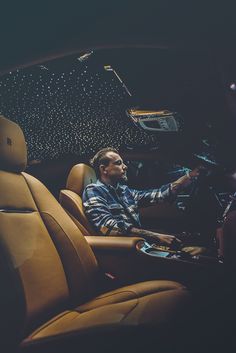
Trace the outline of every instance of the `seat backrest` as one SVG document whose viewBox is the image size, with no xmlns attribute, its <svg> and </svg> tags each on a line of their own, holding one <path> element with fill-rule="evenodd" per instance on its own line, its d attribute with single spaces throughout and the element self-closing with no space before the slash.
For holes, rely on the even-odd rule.
<svg viewBox="0 0 236 353">
<path fill-rule="evenodd" d="M 88 184 L 93 183 L 97 181 L 96 175 L 93 169 L 87 165 L 81 163 L 74 166 L 69 173 L 66 185 L 66 189 L 60 191 L 59 199 L 62 206 L 68 213 L 72 218 L 80 229 L 84 235 L 97 235 L 97 233 L 87 219 L 83 209 L 82 196 L 84 189 Z"/>
<path fill-rule="evenodd" d="M 98 266 L 93 252 L 78 228 L 54 197 L 41 182 L 24 172 L 27 161 L 26 145 L 22 131 L 18 125 L 1 116 L 0 117 L 0 281 L 1 285 L 0 296 L 0 321 L 1 335 L 6 336 L 8 340 L 15 339 L 20 335 L 19 340 L 39 324 L 60 312 L 69 308 L 73 305 L 78 305 L 93 297 L 97 292 Z"/>
</svg>

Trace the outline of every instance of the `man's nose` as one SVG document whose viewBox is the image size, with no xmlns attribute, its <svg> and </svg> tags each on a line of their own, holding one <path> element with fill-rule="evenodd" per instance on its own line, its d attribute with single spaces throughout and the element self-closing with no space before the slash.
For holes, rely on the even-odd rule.
<svg viewBox="0 0 236 353">
<path fill-rule="evenodd" d="M 126 170 L 127 170 L 127 164 L 126 166 L 123 162 L 123 169 Z"/>
</svg>

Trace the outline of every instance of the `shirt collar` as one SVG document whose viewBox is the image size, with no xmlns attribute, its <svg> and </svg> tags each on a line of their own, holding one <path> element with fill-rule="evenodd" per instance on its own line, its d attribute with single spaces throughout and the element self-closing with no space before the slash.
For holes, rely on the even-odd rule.
<svg viewBox="0 0 236 353">
<path fill-rule="evenodd" d="M 98 179 L 96 183 L 96 184 L 100 186 L 104 186 L 111 190 L 115 191 L 119 193 L 119 192 L 123 192 L 125 188 L 125 185 L 118 183 L 116 188 L 109 184 L 106 184 L 101 181 Z"/>
</svg>

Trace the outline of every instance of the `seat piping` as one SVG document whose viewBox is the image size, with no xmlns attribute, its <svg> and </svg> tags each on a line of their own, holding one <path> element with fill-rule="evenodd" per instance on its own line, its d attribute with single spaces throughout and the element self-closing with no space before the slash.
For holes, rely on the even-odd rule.
<svg viewBox="0 0 236 353">
<path fill-rule="evenodd" d="M 5 213 L 32 213 L 36 211 L 34 210 L 29 210 L 25 209 L 27 210 L 12 209 L 6 209 L 2 208 L 1 210 L 0 208 L 0 212 Z"/>
</svg>

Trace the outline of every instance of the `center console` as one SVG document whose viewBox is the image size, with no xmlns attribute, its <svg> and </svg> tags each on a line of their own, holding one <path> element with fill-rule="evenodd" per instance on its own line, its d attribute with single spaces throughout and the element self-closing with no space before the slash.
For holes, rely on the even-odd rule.
<svg viewBox="0 0 236 353">
<path fill-rule="evenodd" d="M 136 244 L 136 246 L 137 250 L 144 254 L 148 255 L 149 256 L 161 258 L 165 258 L 171 260 L 175 260 L 193 263 L 198 264 L 202 264 L 206 265 L 209 264 L 222 265 L 222 262 L 216 257 L 207 256 L 203 255 L 192 255 L 191 253 L 179 250 L 170 250 L 168 247 L 162 246 L 155 244 L 151 244 L 146 241 L 141 241 Z"/>
<path fill-rule="evenodd" d="M 213 257 L 202 255 L 192 255 L 189 253 L 178 250 L 173 250 L 166 247 L 150 243 L 139 237 L 127 237 L 87 236 L 86 238 L 93 250 L 100 267 L 106 273 L 110 273 L 118 280 L 122 281 L 121 284 L 134 283 L 140 281 L 163 279 L 173 280 L 184 284 L 189 288 L 195 289 L 213 287 L 217 283 L 221 283 L 224 273 L 224 265 L 218 261 L 217 257 Z"/>
</svg>

